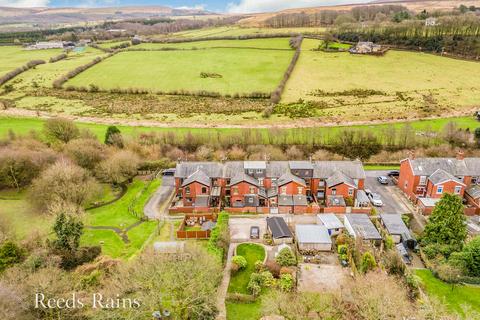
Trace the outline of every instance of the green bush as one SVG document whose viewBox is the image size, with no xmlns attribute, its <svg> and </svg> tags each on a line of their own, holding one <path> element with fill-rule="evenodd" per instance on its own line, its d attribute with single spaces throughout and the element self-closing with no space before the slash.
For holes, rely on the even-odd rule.
<svg viewBox="0 0 480 320">
<path fill-rule="evenodd" d="M 362 273 L 365 273 L 376 268 L 377 265 L 374 256 L 369 252 L 365 252 L 362 257 L 361 263 L 360 270 Z"/>
<path fill-rule="evenodd" d="M 238 267 L 238 269 L 243 269 L 247 267 L 247 260 L 242 256 L 237 255 L 232 258 L 232 263 L 237 265 Z"/>
<path fill-rule="evenodd" d="M 275 285 L 275 279 L 272 274 L 268 271 L 262 271 L 264 272 L 260 273 L 261 279 L 261 286 L 264 287 L 271 287 Z"/>
<path fill-rule="evenodd" d="M 388 235 L 387 235 L 385 239 L 385 247 L 389 250 L 391 250 L 394 246 L 394 242 L 392 236 Z"/>
<path fill-rule="evenodd" d="M 293 278 L 292 275 L 288 274 L 282 274 L 279 281 L 279 286 L 281 290 L 287 292 L 292 291 L 294 284 Z"/>
<path fill-rule="evenodd" d="M 261 272 L 265 270 L 266 268 L 264 264 L 263 265 L 263 261 L 257 260 L 259 261 L 256 261 L 254 265 L 255 265 L 255 271 L 257 272 Z"/>
<path fill-rule="evenodd" d="M 239 303 L 252 303 L 256 301 L 254 296 L 252 295 L 237 293 L 228 293 L 226 299 L 226 301 L 230 302 Z"/>
<path fill-rule="evenodd" d="M 17 245 L 11 241 L 5 241 L 0 247 L 0 272 L 4 271 L 7 268 L 22 261 L 24 257 L 24 250 Z"/>
<path fill-rule="evenodd" d="M 339 255 L 347 254 L 348 250 L 348 249 L 347 245 L 343 244 L 337 247 L 337 251 Z"/>
<path fill-rule="evenodd" d="M 279 265 L 284 267 L 289 266 L 293 266 L 297 265 L 297 261 L 295 256 L 293 255 L 292 251 L 288 248 L 283 248 L 279 253 L 276 258 L 276 261 Z"/>
<path fill-rule="evenodd" d="M 216 226 L 212 229 L 208 244 L 207 249 L 210 253 L 217 257 L 222 261 L 224 260 L 226 252 L 228 246 L 222 238 L 225 232 L 228 232 L 228 225 L 229 215 L 226 213 L 220 213 L 217 219 Z"/>
</svg>

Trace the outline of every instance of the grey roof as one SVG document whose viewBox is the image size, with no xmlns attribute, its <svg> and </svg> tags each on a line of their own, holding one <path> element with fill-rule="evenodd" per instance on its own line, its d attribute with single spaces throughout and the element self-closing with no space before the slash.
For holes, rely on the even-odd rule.
<svg viewBox="0 0 480 320">
<path fill-rule="evenodd" d="M 401 235 L 406 233 L 410 233 L 407 227 L 399 214 L 380 214 L 380 216 L 389 234 L 394 235 Z"/>
<path fill-rule="evenodd" d="M 418 199 L 424 206 L 425 207 L 433 207 L 435 206 L 437 202 L 441 200 L 440 198 L 431 198 L 425 197 L 423 198 L 418 198 Z"/>
<path fill-rule="evenodd" d="M 215 227 L 216 223 L 210 220 L 207 220 L 209 221 L 205 221 L 201 226 L 201 229 L 204 231 L 211 230 Z"/>
<path fill-rule="evenodd" d="M 326 181 L 326 183 L 327 187 L 331 187 L 344 183 L 349 185 L 353 187 L 357 187 L 354 181 L 350 177 L 346 176 L 343 172 L 339 171 L 335 171 Z"/>
<path fill-rule="evenodd" d="M 344 226 L 343 224 L 338 218 L 335 214 L 331 213 L 326 213 L 328 214 L 318 214 L 317 216 L 325 227 L 328 229 L 331 229 L 344 228 Z"/>
<path fill-rule="evenodd" d="M 357 192 L 356 199 L 358 203 L 370 203 L 370 201 L 365 191 L 363 190 L 358 190 Z"/>
<path fill-rule="evenodd" d="M 244 161 L 244 169 L 266 169 L 266 161 Z"/>
<path fill-rule="evenodd" d="M 265 188 L 260 188 L 258 194 L 259 197 L 265 198 L 269 197 L 267 195 L 267 192 Z"/>
<path fill-rule="evenodd" d="M 278 198 L 278 205 L 283 206 L 293 206 L 294 202 L 293 201 L 293 197 L 290 195 L 279 195 Z"/>
<path fill-rule="evenodd" d="M 267 189 L 267 197 L 269 198 L 274 197 L 278 195 L 278 189 L 277 187 L 274 187 Z"/>
<path fill-rule="evenodd" d="M 478 185 L 473 185 L 467 189 L 466 190 L 465 192 L 470 196 L 475 199 L 479 198 L 480 196 L 480 186 Z"/>
<path fill-rule="evenodd" d="M 315 161 L 313 164 L 314 168 L 314 172 L 313 177 L 316 178 L 326 179 L 333 175 L 337 171 L 341 171 L 347 176 L 353 179 L 365 179 L 365 172 L 362 163 L 359 161 Z"/>
<path fill-rule="evenodd" d="M 428 179 L 435 185 L 443 183 L 447 181 L 452 180 L 463 185 L 465 184 L 457 178 L 451 174 L 442 169 L 437 169 L 434 173 L 430 175 Z"/>
<path fill-rule="evenodd" d="M 221 163 L 213 162 L 182 162 L 176 165 L 175 178 L 187 178 L 193 173 L 198 170 L 202 170 L 208 177 L 223 177 L 223 166 Z"/>
<path fill-rule="evenodd" d="M 266 219 L 268 228 L 271 232 L 272 233 L 272 237 L 276 239 L 283 238 L 289 238 L 293 237 L 293 236 L 284 219 L 280 217 L 267 217 Z"/>
<path fill-rule="evenodd" d="M 290 169 L 294 170 L 296 169 L 300 169 L 304 170 L 313 169 L 313 165 L 312 162 L 308 161 L 289 161 L 289 165 Z"/>
<path fill-rule="evenodd" d="M 307 206 L 308 204 L 307 199 L 305 195 L 293 195 L 293 204 L 296 206 Z"/>
<path fill-rule="evenodd" d="M 331 244 L 332 242 L 330 236 L 326 227 L 321 225 L 303 225 L 297 224 L 295 228 L 295 233 L 298 243 L 314 243 Z"/>
<path fill-rule="evenodd" d="M 414 175 L 423 175 L 428 176 L 434 173 L 436 170 L 441 169 L 453 175 L 458 176 L 462 176 L 469 175 L 470 171 L 467 167 L 466 163 L 467 163 L 466 159 L 464 160 L 459 160 L 455 158 L 418 158 L 414 159 L 409 159 Z"/>
<path fill-rule="evenodd" d="M 327 195 L 327 200 L 328 206 L 334 207 L 337 206 L 346 207 L 346 204 L 344 199 L 343 196 L 339 195 L 329 195 L 328 197 Z"/>
<path fill-rule="evenodd" d="M 467 167 L 469 171 L 471 176 L 480 176 L 480 158 L 465 158 L 464 160 Z"/>
<path fill-rule="evenodd" d="M 345 214 L 345 220 L 348 220 L 354 231 L 356 235 L 361 237 L 366 240 L 381 240 L 382 238 L 378 231 L 370 219 L 367 214 Z"/>
<path fill-rule="evenodd" d="M 295 182 L 304 186 L 306 186 L 305 180 L 299 177 L 294 175 L 289 171 L 287 171 L 279 178 L 277 182 L 277 186 L 281 186 L 291 182 Z"/>
<path fill-rule="evenodd" d="M 194 172 L 189 176 L 186 178 L 182 184 L 182 188 L 184 186 L 186 186 L 194 182 L 197 182 L 207 186 L 210 186 L 210 178 L 202 170 L 198 170 Z"/>
<path fill-rule="evenodd" d="M 286 161 L 270 161 L 268 164 L 266 171 L 266 177 L 273 178 L 278 178 L 282 176 L 285 172 L 289 171 L 288 162 Z"/>
<path fill-rule="evenodd" d="M 206 195 L 204 196 L 197 196 L 195 199 L 194 207 L 208 207 L 209 198 L 210 197 Z"/>
<path fill-rule="evenodd" d="M 223 177 L 226 178 L 233 178 L 241 172 L 244 172 L 243 163 L 243 161 L 229 161 L 224 164 L 223 173 Z"/>
<path fill-rule="evenodd" d="M 260 186 L 258 180 L 248 175 L 243 172 L 242 172 L 238 174 L 233 178 L 232 178 L 230 182 L 230 186 L 232 186 L 241 182 L 246 182 L 253 185 L 258 187 Z"/>
</svg>

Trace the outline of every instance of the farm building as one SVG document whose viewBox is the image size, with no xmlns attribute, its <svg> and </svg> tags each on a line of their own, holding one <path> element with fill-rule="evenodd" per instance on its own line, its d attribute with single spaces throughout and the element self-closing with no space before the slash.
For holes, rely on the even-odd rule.
<svg viewBox="0 0 480 320">
<path fill-rule="evenodd" d="M 381 45 L 375 44 L 372 42 L 365 42 L 359 41 L 356 45 L 351 47 L 349 50 L 350 53 L 355 54 L 375 54 L 379 53 L 382 54 L 384 53 L 384 49 Z"/>
<path fill-rule="evenodd" d="M 290 243 L 294 242 L 293 241 L 293 236 L 284 219 L 280 217 L 272 217 L 266 218 L 267 224 L 267 230 L 271 234 L 274 244 Z"/>
<path fill-rule="evenodd" d="M 330 237 L 329 233 L 326 227 L 322 225 L 315 225 L 296 225 L 295 231 L 295 235 L 298 247 L 300 251 L 331 251 L 332 247 L 332 241 Z"/>
<path fill-rule="evenodd" d="M 382 240 L 382 238 L 378 231 L 370 219 L 368 215 L 364 214 L 345 214 L 344 224 L 346 228 L 350 235 L 351 235 L 355 238 L 359 237 L 365 240 L 370 240 L 374 241 L 378 240 Z"/>
<path fill-rule="evenodd" d="M 59 41 L 50 41 L 48 42 L 38 42 L 35 44 L 28 46 L 27 49 L 34 50 L 54 49 L 63 49 L 64 47 L 63 42 Z"/>
<path fill-rule="evenodd" d="M 317 224 L 325 226 L 327 228 L 329 235 L 337 235 L 344 229 L 344 225 L 343 224 L 338 218 L 335 214 L 330 213 L 328 214 L 318 214 L 317 217 Z"/>
<path fill-rule="evenodd" d="M 400 215 L 396 214 L 380 214 L 382 225 L 386 228 L 388 233 L 393 239 L 396 244 L 400 243 L 404 239 L 411 238 L 410 233 L 407 227 L 403 221 Z"/>
</svg>

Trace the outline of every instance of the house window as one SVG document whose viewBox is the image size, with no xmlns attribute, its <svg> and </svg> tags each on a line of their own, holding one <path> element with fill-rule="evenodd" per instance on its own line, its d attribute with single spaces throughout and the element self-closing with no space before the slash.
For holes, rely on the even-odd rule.
<svg viewBox="0 0 480 320">
<path fill-rule="evenodd" d="M 332 190 L 331 188 L 331 193 L 332 195 L 336 195 L 337 190 L 334 188 Z"/>
<path fill-rule="evenodd" d="M 185 193 L 188 194 L 190 194 L 190 187 L 187 186 L 185 189 Z"/>
<path fill-rule="evenodd" d="M 262 172 L 262 169 L 257 169 L 256 172 L 258 174 L 262 174 L 263 170 Z"/>
<path fill-rule="evenodd" d="M 232 190 L 233 195 L 238 195 L 238 187 L 233 187 Z"/>
<path fill-rule="evenodd" d="M 248 174 L 252 175 L 254 172 L 254 170 L 253 169 L 249 169 L 248 172 Z"/>
<path fill-rule="evenodd" d="M 442 194 L 443 192 L 443 186 L 438 186 L 437 188 L 437 192 L 435 193 L 439 194 Z"/>
<path fill-rule="evenodd" d="M 298 190 L 298 194 L 302 194 L 303 192 L 303 187 L 299 187 L 297 188 Z"/>
<path fill-rule="evenodd" d="M 420 176 L 419 186 L 420 185 L 425 185 L 426 183 L 426 181 L 427 177 L 425 176 Z"/>
<path fill-rule="evenodd" d="M 462 187 L 460 186 L 455 186 L 454 191 L 455 194 L 460 194 Z"/>
<path fill-rule="evenodd" d="M 192 202 L 192 198 L 186 198 L 187 203 L 188 202 Z"/>
<path fill-rule="evenodd" d="M 282 187 L 281 188 L 281 194 L 284 195 L 287 193 L 287 188 L 288 187 L 284 186 Z"/>
<path fill-rule="evenodd" d="M 264 182 L 264 179 L 263 178 L 259 178 L 258 181 L 261 186 L 263 186 Z"/>
<path fill-rule="evenodd" d="M 479 177 L 474 176 L 474 177 L 471 178 L 471 182 L 472 184 L 476 184 L 480 183 Z"/>
<path fill-rule="evenodd" d="M 251 197 L 247 199 L 248 203 L 253 203 L 253 197 L 252 199 Z"/>
<path fill-rule="evenodd" d="M 255 194 L 255 187 L 250 187 L 249 190 L 250 194 Z"/>
<path fill-rule="evenodd" d="M 348 195 L 351 197 L 353 197 L 354 193 L 354 189 L 353 188 L 349 188 L 348 191 Z"/>
<path fill-rule="evenodd" d="M 207 192 L 207 188 L 206 187 L 202 187 L 201 192 L 203 193 L 201 194 L 206 194 Z"/>
<path fill-rule="evenodd" d="M 325 183 L 325 181 L 324 180 L 320 180 L 319 183 L 319 187 L 324 187 Z"/>
</svg>

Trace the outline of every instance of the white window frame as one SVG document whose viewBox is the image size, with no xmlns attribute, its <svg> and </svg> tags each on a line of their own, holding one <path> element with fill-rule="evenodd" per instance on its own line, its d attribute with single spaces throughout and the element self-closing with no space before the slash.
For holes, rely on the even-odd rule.
<svg viewBox="0 0 480 320">
<path fill-rule="evenodd" d="M 239 193 L 238 187 L 237 186 L 233 186 L 235 187 L 232 187 L 232 194 L 234 195 L 238 195 Z"/>
<path fill-rule="evenodd" d="M 454 194 L 458 194 L 457 195 L 461 193 L 462 187 L 460 186 L 455 186 L 454 189 Z"/>
<path fill-rule="evenodd" d="M 258 181 L 261 186 L 265 185 L 264 184 L 264 178 L 258 178 Z"/>
<path fill-rule="evenodd" d="M 259 174 L 263 173 L 263 170 L 262 169 L 258 169 L 257 168 L 256 173 Z"/>
<path fill-rule="evenodd" d="M 336 195 L 337 194 L 337 190 L 338 189 L 335 188 L 331 189 L 331 193 L 332 195 Z"/>
<path fill-rule="evenodd" d="M 419 185 L 423 185 L 422 186 L 426 185 L 427 179 L 427 177 L 425 176 L 420 176 Z"/>
<path fill-rule="evenodd" d="M 437 187 L 436 194 L 443 194 L 443 188 L 444 190 L 443 185 L 441 185 Z"/>
<path fill-rule="evenodd" d="M 249 189 L 250 194 L 255 194 L 256 192 L 255 193 L 256 189 L 255 191 L 256 188 L 252 186 L 250 186 Z"/>
<path fill-rule="evenodd" d="M 287 187 L 286 186 L 282 186 L 281 189 L 281 193 L 282 195 L 286 195 L 287 193 Z"/>
<path fill-rule="evenodd" d="M 190 188 L 188 185 L 185 189 L 185 193 L 186 195 L 190 195 L 190 191 L 191 193 Z"/>
<path fill-rule="evenodd" d="M 349 188 L 348 190 L 348 194 L 351 198 L 354 194 L 354 188 Z"/>
<path fill-rule="evenodd" d="M 298 188 L 297 186 L 297 190 L 298 194 L 302 194 L 303 192 L 303 187 L 299 186 Z"/>
<path fill-rule="evenodd" d="M 253 199 L 254 198 L 250 197 L 248 198 L 247 199 L 248 204 L 249 203 L 253 203 Z"/>
</svg>

